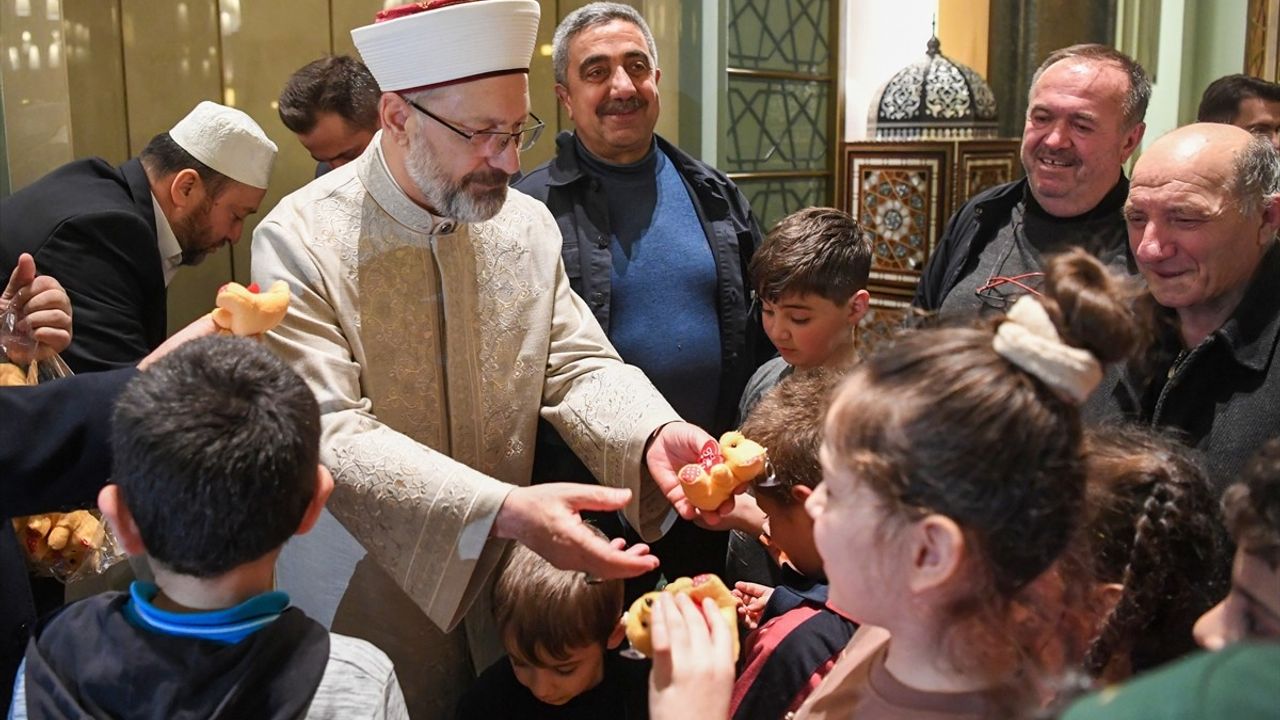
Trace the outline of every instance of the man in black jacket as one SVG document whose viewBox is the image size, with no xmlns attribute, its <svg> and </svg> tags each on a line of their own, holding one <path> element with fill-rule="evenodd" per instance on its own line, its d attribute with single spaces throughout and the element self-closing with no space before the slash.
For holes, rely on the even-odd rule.
<svg viewBox="0 0 1280 720">
<path fill-rule="evenodd" d="M 133 365 L 166 338 L 166 289 L 178 266 L 195 264 L 223 245 L 237 242 L 245 218 L 256 211 L 262 200 L 277 148 L 251 119 L 241 111 L 206 101 L 200 104 L 168 132 L 155 136 L 139 156 L 116 168 L 97 158 L 70 162 L 0 202 L 0 272 L 10 273 L 21 253 L 31 253 L 42 270 L 61 280 L 72 300 L 74 341 L 61 355 L 76 373 Z"/>
<path fill-rule="evenodd" d="M 761 235 L 744 196 L 726 176 L 654 134 L 660 107 L 656 45 L 646 21 L 628 5 L 595 2 L 568 15 L 558 27 L 552 44 L 557 96 L 576 127 L 558 136 L 556 157 L 525 175 L 514 187 L 546 203 L 563 232 L 562 255 L 572 287 L 584 299 L 625 361 L 641 368 L 683 418 L 717 434 L 733 426 L 739 395 L 769 346 L 751 316 L 747 265 Z M 725 534 L 703 535 L 679 524 L 666 541 L 683 549 L 674 554 L 655 546 L 668 578 L 680 574 L 680 556 L 690 559 L 690 571 L 703 572 L 722 566 Z M 566 447 L 544 426 L 538 449 L 534 480 L 591 480 Z M 685 533 L 698 535 L 690 552 Z"/>
<path fill-rule="evenodd" d="M 979 315 L 1003 310 L 1026 288 L 1038 289 L 1043 257 L 1076 246 L 1083 247 L 1109 265 L 1132 273 L 1121 209 L 1129 188 L 1122 167 L 1139 143 L 1146 127 L 1143 121 L 1152 87 L 1141 65 L 1112 48 L 1100 45 L 1076 45 L 1053 52 L 1035 72 L 1020 153 L 1027 178 L 988 190 L 972 198 L 950 219 L 925 269 L 913 303 L 919 309 L 936 313 L 944 320 L 966 322 Z"/>
<path fill-rule="evenodd" d="M 1125 212 L 1130 246 L 1154 301 L 1143 306 L 1157 330 L 1156 345 L 1127 367 L 1114 367 L 1084 409 L 1088 421 L 1119 416 L 1170 431 L 1201 453 L 1218 493 L 1236 480 L 1251 455 L 1269 438 L 1280 436 L 1280 264 L 1280 157 L 1267 140 L 1230 125 L 1206 123 L 1186 126 L 1164 136 L 1150 146 L 1136 164 Z"/>
</svg>

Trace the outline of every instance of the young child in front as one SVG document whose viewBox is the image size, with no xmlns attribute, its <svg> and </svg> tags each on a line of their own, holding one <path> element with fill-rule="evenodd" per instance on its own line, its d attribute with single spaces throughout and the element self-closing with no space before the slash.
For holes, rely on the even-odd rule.
<svg viewBox="0 0 1280 720">
<path fill-rule="evenodd" d="M 765 332 L 780 354 L 760 367 L 749 380 L 739 406 L 739 420 L 744 419 L 763 394 L 794 371 L 820 367 L 843 369 L 855 359 L 854 330 L 869 308 L 869 294 L 866 288 L 869 276 L 872 251 L 870 241 L 853 216 L 833 208 L 805 208 L 784 218 L 771 230 L 750 261 L 749 270 L 755 292 L 762 303 L 762 319 Z"/>
<path fill-rule="evenodd" d="M 753 483 L 752 494 L 767 518 L 764 530 L 772 546 L 785 557 L 777 587 L 738 582 L 734 593 L 746 603 L 741 609 L 751 630 L 743 646 L 742 668 L 734 687 L 730 714 L 737 720 L 775 720 L 798 708 L 828 670 L 852 636 L 857 625 L 828 607 L 826 576 L 813 538 L 813 522 L 803 506 L 822 479 L 818 458 L 826 409 L 839 375 L 819 368 L 809 373 L 788 377 L 763 396 L 742 426 L 742 432 L 767 447 L 772 474 Z"/>
<path fill-rule="evenodd" d="M 284 541 L 313 527 L 334 484 L 327 470 L 318 464 L 320 425 L 317 401 L 303 380 L 258 343 L 241 338 L 209 337 L 188 342 L 132 380 L 121 394 L 112 420 L 113 482 L 100 490 L 99 507 L 129 554 L 147 554 L 156 582 L 134 582 L 127 593 L 105 593 L 68 606 L 37 625 L 16 681 L 11 717 L 248 718 L 407 718 L 400 687 L 387 655 L 364 641 L 332 634 L 291 605 L 288 595 L 273 590 L 273 567 Z"/>
<path fill-rule="evenodd" d="M 1136 342 L 1132 316 L 1122 290 L 1095 259 L 1080 251 L 1054 257 L 1047 265 L 1044 298 L 1022 297 L 997 326 L 937 329 L 906 334 L 893 345 L 858 364 L 836 394 L 827 417 L 821 456 L 824 481 L 808 500 L 817 545 L 830 581 L 830 603 L 862 626 L 829 675 L 797 713 L 797 718 L 847 718 L 890 720 L 921 717 L 973 720 L 1014 717 L 1039 703 L 1038 650 L 1058 617 L 1045 617 L 1027 591 L 1066 548 L 1081 519 L 1086 477 L 1078 407 L 1102 378 L 1101 362 L 1121 359 Z"/>
<path fill-rule="evenodd" d="M 558 569 L 528 548 L 517 543 L 496 579 L 492 590 L 495 619 L 508 656 L 486 669 L 459 703 L 458 720 L 558 718 L 647 720 L 648 716 L 647 680 L 650 663 L 622 658 L 615 651 L 626 634 L 622 623 L 624 584 L 620 579 L 589 583 L 583 573 Z"/>
<path fill-rule="evenodd" d="M 1043 298 L 1022 297 L 997 325 L 912 332 L 857 364 L 836 392 L 826 416 L 820 458 L 824 479 L 805 504 L 814 521 L 814 538 L 829 581 L 829 603 L 861 626 L 826 677 L 795 714 L 797 720 L 820 718 L 972 720 L 1018 717 L 1039 704 L 1039 653 L 1047 632 L 1059 622 L 1034 606 L 1029 591 L 1063 553 L 1081 521 L 1086 479 L 1079 406 L 1102 378 L 1102 364 L 1125 357 L 1137 341 L 1130 305 L 1118 283 L 1087 252 L 1073 251 L 1048 260 Z M 694 667 L 690 675 L 712 676 L 726 662 L 723 652 L 672 645 L 653 662 Z M 674 683 L 654 689 L 650 705 L 666 710 L 698 692 L 695 687 Z M 706 613 L 683 623 L 705 633 L 710 619 Z"/>
</svg>

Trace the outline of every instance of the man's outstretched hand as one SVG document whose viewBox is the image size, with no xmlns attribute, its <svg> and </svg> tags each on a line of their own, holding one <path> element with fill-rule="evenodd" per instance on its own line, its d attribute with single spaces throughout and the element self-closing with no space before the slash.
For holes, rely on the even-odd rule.
<svg viewBox="0 0 1280 720">
<path fill-rule="evenodd" d="M 714 438 L 701 428 L 685 422 L 673 422 L 662 426 L 646 450 L 646 462 L 650 475 L 680 516 L 687 520 L 699 520 L 701 525 L 714 526 L 719 524 L 721 514 L 730 512 L 735 505 L 732 497 L 714 511 L 705 511 L 695 508 L 685 496 L 678 474 L 680 468 L 687 464 L 698 462 L 699 452 L 708 441 L 715 442 Z"/>
<path fill-rule="evenodd" d="M 519 541 L 561 569 L 583 571 L 590 577 L 606 579 L 635 577 L 658 567 L 658 559 L 650 554 L 647 545 L 637 544 L 626 549 L 622 542 L 603 539 L 583 521 L 580 511 L 615 511 L 624 507 L 631 498 L 630 490 L 573 483 L 550 483 L 533 486 L 515 488 L 506 497 L 493 526 L 492 534 L 497 537 Z"/>
</svg>

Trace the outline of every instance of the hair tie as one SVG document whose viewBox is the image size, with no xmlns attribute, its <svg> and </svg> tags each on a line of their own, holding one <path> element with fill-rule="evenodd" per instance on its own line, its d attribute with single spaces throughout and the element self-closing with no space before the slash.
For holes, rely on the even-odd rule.
<svg viewBox="0 0 1280 720">
<path fill-rule="evenodd" d="M 998 328 L 993 341 L 993 347 L 998 354 L 1046 384 L 1061 397 L 1077 406 L 1081 405 L 1100 382 L 1103 376 L 1101 365 L 1089 351 L 1068 345 L 1062 341 L 1061 337 L 1044 307 L 1033 297 L 1024 295 L 1016 301 Z"/>
</svg>

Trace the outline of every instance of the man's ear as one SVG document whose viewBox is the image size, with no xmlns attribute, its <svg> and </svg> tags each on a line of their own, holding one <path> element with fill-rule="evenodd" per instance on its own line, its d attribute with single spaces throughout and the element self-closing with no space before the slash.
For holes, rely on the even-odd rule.
<svg viewBox="0 0 1280 720">
<path fill-rule="evenodd" d="M 1132 128 L 1126 134 L 1124 143 L 1122 147 L 1122 152 L 1121 163 L 1126 163 L 1140 143 L 1145 133 L 1146 126 L 1144 122 L 1139 122 Z"/>
<path fill-rule="evenodd" d="M 656 85 L 659 82 L 661 77 L 661 68 L 655 68 L 654 73 L 654 81 Z"/>
<path fill-rule="evenodd" d="M 1264 246 L 1269 242 L 1275 242 L 1277 233 L 1280 229 L 1280 193 L 1263 198 L 1262 223 L 1260 235 L 1260 245 Z"/>
<path fill-rule="evenodd" d="M 108 521 L 121 545 L 129 555 L 143 555 L 147 553 L 139 531 L 133 518 L 123 498 L 118 485 L 114 484 L 107 484 L 100 491 L 98 497 L 98 506 L 104 517 Z"/>
<path fill-rule="evenodd" d="M 295 534 L 299 536 L 310 531 L 318 521 L 328 499 L 334 488 L 334 481 L 332 475 L 321 463 L 317 467 L 315 491 Z"/>
<path fill-rule="evenodd" d="M 913 593 L 920 594 L 943 588 L 950 584 L 959 572 L 967 549 L 962 530 L 952 519 L 940 514 L 931 514 L 913 524 L 908 540 L 911 544 L 911 563 L 908 586 Z"/>
<path fill-rule="evenodd" d="M 188 211 L 199 204 L 203 199 L 204 189 L 203 184 L 196 170 L 189 168 L 185 168 L 174 175 L 169 185 L 170 199 L 175 208 L 184 211 Z"/>
<path fill-rule="evenodd" d="M 402 97 L 395 93 L 382 93 L 379 100 L 378 115 L 380 124 L 385 134 L 389 135 L 395 143 L 402 146 L 407 145 L 407 122 L 412 109 Z"/>
<path fill-rule="evenodd" d="M 847 304 L 848 316 L 847 314 L 848 324 L 853 327 L 856 327 L 868 311 L 870 295 L 866 289 L 861 289 L 852 295 Z"/>
<path fill-rule="evenodd" d="M 570 120 L 573 121 L 573 110 L 570 101 L 570 91 L 566 86 L 556 82 L 554 87 L 554 91 L 558 101 L 567 113 Z"/>
<path fill-rule="evenodd" d="M 619 647 L 625 635 L 626 630 L 625 613 L 618 621 L 610 634 L 606 644 L 607 649 L 611 650 Z"/>
</svg>

